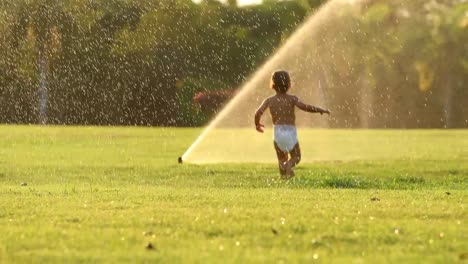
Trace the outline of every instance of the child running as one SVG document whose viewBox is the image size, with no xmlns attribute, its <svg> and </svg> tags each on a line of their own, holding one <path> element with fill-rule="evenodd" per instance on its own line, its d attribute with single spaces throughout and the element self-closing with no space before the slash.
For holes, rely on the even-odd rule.
<svg viewBox="0 0 468 264">
<path fill-rule="evenodd" d="M 322 113 L 330 114 L 330 111 L 301 102 L 296 96 L 288 94 L 287 93 L 291 85 L 291 81 L 288 72 L 284 71 L 277 71 L 273 73 L 271 80 L 271 88 L 276 91 L 276 94 L 264 100 L 261 105 L 257 110 L 255 114 L 255 125 L 258 132 L 264 133 L 264 126 L 260 122 L 261 117 L 267 108 L 269 108 L 274 126 L 274 145 L 278 160 L 281 177 L 287 179 L 291 178 L 295 175 L 293 168 L 300 162 L 301 156 L 300 148 L 297 137 L 297 133 L 295 123 L 295 107 L 307 112 L 324 114 Z"/>
</svg>

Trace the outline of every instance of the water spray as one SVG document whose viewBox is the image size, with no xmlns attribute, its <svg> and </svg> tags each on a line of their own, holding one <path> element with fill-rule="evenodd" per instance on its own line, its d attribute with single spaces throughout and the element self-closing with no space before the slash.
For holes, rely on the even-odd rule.
<svg viewBox="0 0 468 264">
<path fill-rule="evenodd" d="M 179 159 L 179 162 L 190 160 L 189 156 L 193 151 L 203 140 L 207 135 L 211 131 L 220 124 L 222 120 L 236 108 L 234 107 L 243 100 L 260 86 L 264 87 L 264 76 L 269 74 L 278 67 L 282 59 L 294 48 L 297 43 L 298 39 L 304 38 L 307 34 L 306 33 L 311 23 L 313 24 L 320 23 L 321 20 L 325 18 L 324 16 L 333 4 L 338 3 L 335 1 L 330 1 L 322 7 L 295 31 L 285 44 L 258 70 L 254 74 L 247 83 L 243 85 L 239 92 L 221 111 L 209 124 L 195 141 Z"/>
</svg>

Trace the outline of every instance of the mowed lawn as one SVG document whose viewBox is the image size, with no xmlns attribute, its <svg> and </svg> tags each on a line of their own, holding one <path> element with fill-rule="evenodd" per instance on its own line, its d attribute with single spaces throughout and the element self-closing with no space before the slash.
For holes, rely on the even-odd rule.
<svg viewBox="0 0 468 264">
<path fill-rule="evenodd" d="M 468 130 L 392 131 L 354 131 L 338 130 L 320 131 L 322 136 L 328 135 L 328 144 L 321 147 L 338 148 L 345 154 L 348 141 L 339 140 L 333 145 L 333 137 L 344 136 L 373 139 L 396 133 L 407 136 L 406 141 L 431 146 L 431 153 L 416 153 L 409 158 L 392 147 L 365 145 L 359 159 L 347 160 L 336 159 L 312 161 L 305 160 L 296 170 L 297 177 L 289 181 L 279 180 L 275 163 L 203 164 L 177 164 L 177 159 L 200 134 L 202 129 L 161 128 L 0 126 L 0 263 L 87 262 L 190 262 L 207 263 L 270 262 L 372 263 L 376 262 L 453 263 L 468 259 Z M 380 148 L 381 157 L 363 150 Z M 307 153 L 307 139 L 302 149 Z M 314 156 L 321 152 L 314 150 Z"/>
</svg>

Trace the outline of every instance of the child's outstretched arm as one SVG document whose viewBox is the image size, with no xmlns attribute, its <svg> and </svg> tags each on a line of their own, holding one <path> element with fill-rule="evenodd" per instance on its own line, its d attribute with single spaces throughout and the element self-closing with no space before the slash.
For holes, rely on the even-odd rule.
<svg viewBox="0 0 468 264">
<path fill-rule="evenodd" d="M 327 113 L 325 114 L 330 114 L 330 111 L 326 109 L 324 109 L 314 106 L 306 104 L 301 101 L 296 97 L 295 100 L 295 105 L 300 109 L 307 112 L 314 113 L 318 113 L 322 114 Z"/>
<path fill-rule="evenodd" d="M 261 117 L 265 111 L 269 106 L 269 100 L 267 99 L 265 99 L 260 106 L 256 111 L 255 116 L 255 120 L 254 120 L 257 132 L 263 133 L 264 131 L 263 126 L 264 128 L 264 125 L 260 123 L 260 122 Z"/>
</svg>

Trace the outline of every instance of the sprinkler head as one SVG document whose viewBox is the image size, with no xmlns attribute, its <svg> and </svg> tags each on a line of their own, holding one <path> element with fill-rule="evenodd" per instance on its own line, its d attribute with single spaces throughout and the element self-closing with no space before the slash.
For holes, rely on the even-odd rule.
<svg viewBox="0 0 468 264">
<path fill-rule="evenodd" d="M 179 157 L 178 159 L 178 163 L 181 164 L 183 163 L 182 157 Z"/>
</svg>

